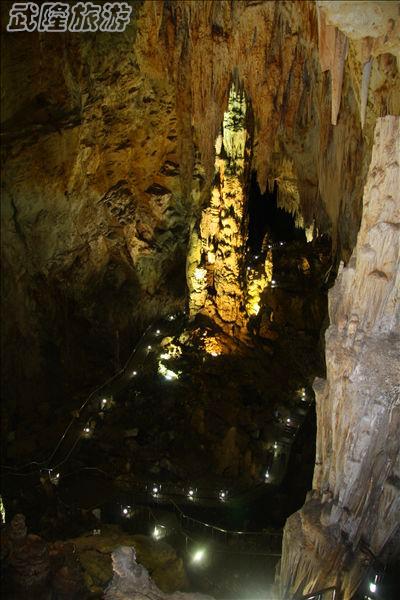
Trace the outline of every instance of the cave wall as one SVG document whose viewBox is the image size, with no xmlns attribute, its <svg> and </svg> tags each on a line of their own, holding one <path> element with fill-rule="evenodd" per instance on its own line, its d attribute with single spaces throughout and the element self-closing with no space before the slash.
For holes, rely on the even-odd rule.
<svg viewBox="0 0 400 600">
<path fill-rule="evenodd" d="M 342 263 L 334 286 L 329 295 L 329 328 L 325 334 L 327 379 L 314 382 L 317 408 L 317 447 L 313 486 L 302 509 L 290 517 L 285 525 L 281 563 L 277 578 L 281 597 L 293 598 L 335 585 L 338 597 L 351 599 L 360 585 L 366 586 L 365 578 L 400 556 L 399 440 L 398 433 L 400 413 L 399 364 L 400 337 L 398 300 L 399 290 L 400 122 L 396 97 L 398 90 L 387 95 L 387 109 L 395 114 L 376 119 L 372 156 L 364 190 L 362 219 L 356 246 L 346 267 Z M 362 73 L 358 94 L 361 122 L 365 132 L 373 126 L 373 116 L 383 109 L 377 96 L 370 106 L 371 90 L 383 89 L 378 70 L 399 62 L 400 40 L 399 3 L 371 2 L 361 14 L 358 2 L 318 2 L 321 68 L 332 69 L 332 54 L 339 35 L 348 37 L 350 66 L 354 68 L 355 55 Z"/>
<path fill-rule="evenodd" d="M 9 404 L 24 406 L 28 397 L 35 411 L 37 398 L 45 398 L 52 404 L 99 380 L 99 373 L 113 372 L 146 322 L 185 303 L 185 264 L 189 235 L 200 223 L 202 209 L 209 202 L 215 158 L 214 144 L 227 106 L 231 79 L 239 81 L 251 102 L 254 122 L 253 165 L 262 188 L 276 180 L 280 188 L 279 203 L 303 222 L 331 235 L 339 256 L 348 260 L 360 222 L 362 187 L 369 162 L 373 127 L 378 115 L 397 110 L 398 69 L 395 61 L 373 61 L 364 131 L 360 121 L 361 59 L 357 52 L 357 41 L 349 40 L 348 58 L 341 62 L 343 69 L 337 125 L 331 125 L 331 72 L 322 72 L 318 50 L 318 15 L 314 2 L 155 1 L 133 2 L 133 19 L 124 34 L 91 34 L 7 33 L 5 27 L 10 2 L 2 2 L 2 126 L 3 352 L 4 394 Z"/>
<path fill-rule="evenodd" d="M 400 442 L 398 434 L 400 423 L 399 355 L 400 351 L 400 316 L 398 308 L 400 241 L 400 196 L 400 117 L 388 116 L 378 120 L 371 162 L 364 192 L 364 210 L 356 247 L 347 266 L 341 268 L 334 286 L 329 294 L 329 309 L 330 325 L 326 334 L 327 380 L 316 379 L 315 386 L 318 426 L 316 460 L 312 490 L 303 508 L 289 518 L 285 526 L 280 581 L 282 597 L 305 594 L 335 585 L 345 598 L 351 598 L 362 580 L 373 555 L 381 562 L 400 554 L 400 492 Z"/>
<path fill-rule="evenodd" d="M 185 292 L 186 238 L 191 208 L 182 190 L 177 146 L 178 132 L 173 82 L 138 64 L 135 49 L 139 4 L 134 5 L 134 17 L 125 34 L 10 34 L 3 31 L 3 135 L 2 241 L 3 245 L 3 368 L 6 400 L 13 403 L 45 397 L 54 403 L 88 384 L 98 383 L 103 373 L 113 372 L 140 332 L 155 315 L 183 307 Z M 7 12 L 3 2 L 3 26 Z"/>
</svg>

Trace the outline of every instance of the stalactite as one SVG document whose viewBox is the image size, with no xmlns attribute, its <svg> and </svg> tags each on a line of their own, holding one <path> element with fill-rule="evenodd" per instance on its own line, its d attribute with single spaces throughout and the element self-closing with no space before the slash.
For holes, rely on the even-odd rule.
<svg viewBox="0 0 400 600">
<path fill-rule="evenodd" d="M 318 21 L 318 43 L 319 55 L 321 70 L 323 72 L 331 69 L 334 61 L 334 55 L 336 34 L 335 27 L 327 23 L 325 14 L 316 4 Z"/>
<path fill-rule="evenodd" d="M 364 128 L 366 113 L 367 104 L 368 96 L 369 82 L 370 80 L 372 63 L 373 59 L 371 58 L 363 65 L 363 70 L 361 90 L 360 112 L 361 120 L 361 124 L 362 128 Z"/>
<path fill-rule="evenodd" d="M 332 104 L 331 123 L 336 126 L 340 107 L 342 91 L 344 68 L 348 47 L 348 41 L 346 36 L 338 30 L 336 30 L 334 56 L 333 64 L 331 65 L 332 83 Z"/>
</svg>

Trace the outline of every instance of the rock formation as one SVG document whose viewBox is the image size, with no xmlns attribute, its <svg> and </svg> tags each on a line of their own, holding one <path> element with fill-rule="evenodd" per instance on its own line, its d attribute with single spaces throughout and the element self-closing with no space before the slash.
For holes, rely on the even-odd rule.
<svg viewBox="0 0 400 600">
<path fill-rule="evenodd" d="M 35 397 L 34 407 L 47 415 L 58 399 L 69 398 L 85 383 L 99 382 L 99 370 L 111 372 L 125 355 L 139 330 L 156 314 L 184 304 L 186 251 L 191 232 L 210 200 L 215 158 L 214 147 L 228 103 L 229 89 L 234 75 L 252 106 L 254 132 L 252 165 L 262 188 L 276 180 L 279 185 L 279 204 L 295 214 L 300 222 L 329 232 L 343 258 L 349 258 L 359 224 L 362 186 L 370 154 L 373 127 L 377 115 L 398 112 L 398 70 L 391 54 L 374 55 L 363 137 L 358 108 L 363 66 L 356 48 L 359 41 L 350 39 L 348 57 L 343 67 L 343 86 L 335 83 L 340 109 L 336 127 L 330 128 L 331 107 L 329 78 L 321 72 L 318 57 L 317 14 L 314 2 L 152 2 L 134 3 L 132 22 L 124 35 L 81 36 L 74 34 L 55 36 L 4 33 L 3 44 L 3 246 L 4 387 L 9 410 L 19 409 L 21 397 Z M 2 3 L 4 24 L 11 1 Z"/>
<path fill-rule="evenodd" d="M 152 318 L 185 306 L 188 280 L 191 313 L 205 312 L 234 334 L 255 314 L 265 285 L 271 278 L 270 260 L 261 273 L 242 273 L 245 233 L 244 180 L 228 171 L 231 150 L 241 172 L 246 140 L 251 138 L 248 161 L 262 190 L 278 185 L 278 205 L 294 215 L 299 226 L 331 235 L 335 256 L 349 263 L 342 269 L 330 300 L 331 325 L 327 337 L 327 380 L 317 382 L 318 442 L 314 489 L 304 509 L 291 518 L 286 529 L 280 578 L 282 594 L 335 583 L 349 596 L 362 574 L 363 544 L 378 556 L 393 542 L 398 506 L 398 390 L 394 388 L 398 326 L 395 299 L 398 288 L 398 119 L 391 116 L 400 114 L 398 2 L 320 2 L 147 0 L 133 3 L 132 22 L 124 34 L 75 35 L 11 34 L 2 30 L 3 60 L 2 154 L 3 332 L 4 438 L 11 461 L 42 454 L 63 429 L 67 408 L 76 406 L 76 396 L 116 369 Z M 242 93 L 234 98 L 242 118 L 236 151 L 224 116 L 232 105 L 232 81 Z M 353 255 L 361 218 L 363 189 L 370 161 L 376 123 L 376 143 L 365 190 L 362 226 Z M 3 25 L 12 2 L 2 2 Z M 14 569 L 23 569 L 17 555 Z M 45 426 L 49 436 L 38 435 Z M 246 99 L 246 132 L 243 126 Z"/>
<path fill-rule="evenodd" d="M 136 555 L 133 547 L 123 546 L 116 549 L 112 554 L 112 558 L 114 575 L 110 584 L 106 589 L 104 598 L 107 600 L 161 600 L 165 599 L 176 600 L 207 600 L 207 596 L 196 594 L 189 594 L 178 592 L 171 594 L 165 594 L 154 584 L 145 568 L 136 562 Z"/>
<path fill-rule="evenodd" d="M 56 594 L 57 600 L 82 600 L 87 597 L 80 566 L 71 544 L 59 542 L 49 544 L 39 536 L 28 532 L 24 515 L 16 514 L 9 525 L 2 530 L 2 548 L 1 552 L 2 566 L 7 576 L 3 582 L 4 586 L 3 592 L 5 597 L 14 599 L 33 598 L 40 600 L 47 600 Z"/>
<path fill-rule="evenodd" d="M 38 536 L 31 534 L 27 535 L 27 528 L 25 524 L 25 517 L 21 514 L 17 514 L 11 521 L 8 534 L 9 550 L 6 560 L 10 567 L 11 575 L 15 588 L 17 596 L 27 594 L 38 598 L 48 598 L 48 584 L 50 569 L 50 562 L 47 544 Z"/>
<path fill-rule="evenodd" d="M 342 267 L 329 297 L 330 326 L 326 334 L 327 379 L 315 381 L 318 427 L 316 463 L 312 490 L 304 507 L 289 518 L 285 528 L 280 581 L 282 597 L 290 597 L 297 592 L 307 593 L 336 585 L 345 599 L 350 599 L 357 589 L 373 556 L 383 560 L 388 550 L 400 552 L 399 524 L 400 520 L 400 442 L 398 434 L 400 423 L 400 369 L 398 360 L 400 348 L 399 275 L 400 229 L 400 117 L 389 116 L 378 120 L 369 172 L 364 192 L 364 210 L 356 247 L 347 267 Z"/>
</svg>

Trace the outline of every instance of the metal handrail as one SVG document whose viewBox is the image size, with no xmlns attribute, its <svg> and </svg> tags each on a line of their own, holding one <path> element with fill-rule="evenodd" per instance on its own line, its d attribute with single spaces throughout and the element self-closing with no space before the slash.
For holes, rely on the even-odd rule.
<svg viewBox="0 0 400 600">
<path fill-rule="evenodd" d="M 206 523 L 185 514 L 177 504 L 170 498 L 166 498 L 173 506 L 182 518 L 188 520 L 215 531 L 219 533 L 223 533 L 229 535 L 259 536 L 264 537 L 281 537 L 282 533 L 275 532 L 259 531 L 255 531 L 251 532 L 247 531 L 238 531 L 225 529 L 211 524 Z"/>
<path fill-rule="evenodd" d="M 333 600 L 335 600 L 337 590 L 337 586 L 329 586 L 331 587 L 324 588 L 320 590 L 312 592 L 306 595 L 301 596 L 301 598 L 299 599 L 295 596 L 294 595 L 293 600 L 312 600 L 313 599 L 317 600 L 321 600 L 324 594 L 328 592 L 333 592 L 332 599 Z"/>
</svg>

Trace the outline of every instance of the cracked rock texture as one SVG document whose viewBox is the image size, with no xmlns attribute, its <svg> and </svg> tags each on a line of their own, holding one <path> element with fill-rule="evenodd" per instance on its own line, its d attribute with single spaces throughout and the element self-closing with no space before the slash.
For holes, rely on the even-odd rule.
<svg viewBox="0 0 400 600">
<path fill-rule="evenodd" d="M 280 578 L 281 593 L 285 597 L 301 592 L 306 593 L 336 585 L 343 593 L 345 599 L 352 597 L 363 577 L 369 560 L 368 549 L 383 561 L 389 552 L 394 556 L 400 552 L 399 524 L 400 520 L 400 442 L 398 434 L 400 423 L 400 369 L 398 360 L 400 349 L 399 276 L 400 230 L 400 118 L 388 116 L 377 121 L 371 164 L 364 192 L 364 210 L 356 247 L 347 267 L 341 268 L 336 282 L 329 294 L 330 326 L 326 334 L 327 379 L 315 381 L 318 434 L 313 487 L 303 508 L 289 518 L 285 527 Z"/>
</svg>

